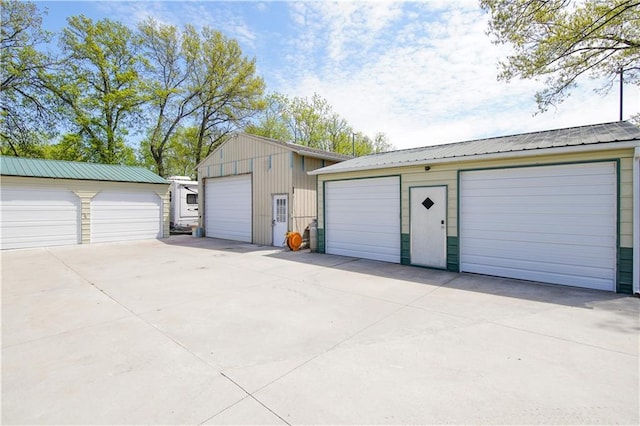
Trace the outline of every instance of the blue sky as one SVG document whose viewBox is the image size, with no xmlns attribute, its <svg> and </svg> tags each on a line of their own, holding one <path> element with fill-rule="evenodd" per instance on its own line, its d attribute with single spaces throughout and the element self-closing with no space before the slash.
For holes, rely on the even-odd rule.
<svg viewBox="0 0 640 426">
<path fill-rule="evenodd" d="M 295 1 L 231 2 L 209 1 L 111 1 L 75 2 L 53 1 L 37 2 L 39 7 L 49 11 L 43 18 L 43 28 L 56 32 L 65 26 L 67 16 L 82 14 L 95 20 L 109 18 L 132 26 L 150 16 L 163 23 L 181 26 L 187 23 L 200 27 L 206 25 L 238 40 L 245 54 L 256 58 L 258 74 L 265 79 L 267 90 L 309 98 L 316 93 L 327 99 L 330 105 L 357 130 L 373 137 L 376 132 L 385 132 L 395 148 L 406 148 L 540 130 L 616 121 L 619 115 L 617 87 L 604 97 L 594 92 L 599 83 L 584 77 L 568 100 L 545 113 L 536 115 L 534 93 L 542 85 L 534 81 L 513 81 L 507 84 L 496 80 L 498 60 L 508 54 L 508 47 L 492 45 L 486 33 L 487 17 L 479 7 L 477 0 L 432 0 L 419 2 L 355 1 L 327 2 Z M 640 90 L 637 86 L 625 85 L 624 119 L 640 111 Z"/>
</svg>

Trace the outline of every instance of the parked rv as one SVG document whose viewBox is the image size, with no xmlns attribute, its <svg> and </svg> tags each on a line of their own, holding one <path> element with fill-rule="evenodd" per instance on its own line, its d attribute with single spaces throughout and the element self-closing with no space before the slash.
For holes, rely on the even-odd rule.
<svg viewBox="0 0 640 426">
<path fill-rule="evenodd" d="M 187 176 L 172 176 L 167 179 L 171 182 L 170 189 L 170 225 L 172 229 L 184 229 L 186 230 L 198 225 L 198 181 L 193 181 Z"/>
</svg>

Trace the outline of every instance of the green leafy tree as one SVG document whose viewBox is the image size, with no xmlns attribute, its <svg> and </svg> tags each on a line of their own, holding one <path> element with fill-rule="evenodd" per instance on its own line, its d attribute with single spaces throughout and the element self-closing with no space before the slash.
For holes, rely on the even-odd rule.
<svg viewBox="0 0 640 426">
<path fill-rule="evenodd" d="M 283 141 L 291 141 L 293 138 L 290 130 L 284 117 L 286 116 L 287 100 L 285 96 L 277 93 L 270 93 L 264 98 L 265 108 L 259 114 L 257 122 L 251 122 L 246 125 L 244 131 L 248 133 Z"/>
<path fill-rule="evenodd" d="M 186 127 L 178 127 L 170 136 L 164 150 L 164 172 L 167 178 L 174 175 L 196 177 L 196 164 L 194 161 L 194 154 L 197 144 L 197 140 L 198 128 L 193 126 Z M 141 142 L 138 154 L 138 161 L 141 165 L 157 172 L 157 164 L 151 153 L 149 137 Z"/>
<path fill-rule="evenodd" d="M 80 151 L 84 153 L 82 160 L 110 164 L 123 164 L 133 162 L 132 148 L 126 144 L 126 137 L 140 126 L 140 107 L 146 100 L 146 92 L 140 75 L 143 63 L 140 54 L 140 41 L 130 29 L 120 23 L 105 19 L 94 23 L 90 18 L 81 15 L 68 18 L 68 26 L 64 29 L 60 39 L 60 46 L 64 56 L 63 61 L 57 69 L 48 76 L 48 87 L 58 98 L 84 146 Z"/>
<path fill-rule="evenodd" d="M 284 94 L 272 93 L 265 98 L 267 106 L 255 122 L 245 126 L 245 132 L 303 145 L 327 151 L 351 155 L 364 155 L 377 152 L 387 151 L 393 148 L 384 133 L 378 133 L 373 140 L 360 132 L 356 132 L 343 117 L 333 111 L 327 100 L 315 93 L 311 99 L 299 97 L 289 98 Z"/>
<path fill-rule="evenodd" d="M 0 153 L 4 155 L 35 157 L 44 157 L 47 143 L 55 132 L 57 117 L 50 96 L 40 76 L 52 66 L 54 60 L 52 56 L 38 50 L 51 40 L 51 34 L 41 29 L 41 12 L 33 3 L 10 0 L 0 0 L 1 25 L 0 44 Z"/>
<path fill-rule="evenodd" d="M 198 88 L 196 103 L 198 107 L 194 114 L 195 125 L 198 129 L 195 148 L 192 154 L 194 163 L 197 164 L 214 150 L 225 138 L 229 133 L 239 128 L 243 128 L 256 113 L 264 108 L 263 94 L 265 87 L 263 79 L 256 75 L 255 59 L 250 59 L 244 56 L 236 40 L 227 38 L 220 32 L 207 27 L 203 28 L 199 36 L 192 27 L 187 27 L 186 31 L 193 42 L 198 45 L 198 57 L 196 61 L 193 85 Z"/>
<path fill-rule="evenodd" d="M 142 38 L 143 51 L 147 61 L 145 75 L 147 82 L 148 99 L 147 110 L 151 117 L 152 124 L 146 146 L 154 162 L 154 169 L 162 176 L 168 176 L 166 168 L 166 154 L 170 147 L 170 140 L 182 122 L 200 108 L 199 95 L 202 89 L 194 82 L 194 73 L 199 57 L 197 34 L 190 26 L 186 32 L 182 33 L 174 26 L 160 24 L 151 18 L 137 26 Z"/>
<path fill-rule="evenodd" d="M 640 83 L 640 0 L 635 0 L 480 0 L 481 7 L 490 13 L 489 34 L 493 36 L 495 43 L 511 45 L 513 53 L 500 63 L 501 71 L 499 79 L 508 81 L 516 77 L 526 79 L 542 79 L 546 87 L 535 95 L 539 109 L 543 111 L 565 99 L 576 84 L 576 80 L 583 75 L 607 80 L 601 89 L 604 93 L 610 88 L 623 68 L 625 82 L 636 85 Z"/>
</svg>

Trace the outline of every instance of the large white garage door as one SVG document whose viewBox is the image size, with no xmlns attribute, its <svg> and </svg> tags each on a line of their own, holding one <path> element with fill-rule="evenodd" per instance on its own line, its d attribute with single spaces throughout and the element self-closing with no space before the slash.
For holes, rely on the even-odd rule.
<svg viewBox="0 0 640 426">
<path fill-rule="evenodd" d="M 149 239 L 161 238 L 163 229 L 162 200 L 155 192 L 125 192 L 105 191 L 96 195 L 91 202 L 91 242 L 111 242 L 115 241 Z"/>
<path fill-rule="evenodd" d="M 211 178 L 205 180 L 205 236 L 246 242 L 252 242 L 252 198 L 251 175 L 240 175 L 231 177 Z"/>
<path fill-rule="evenodd" d="M 614 291 L 616 271 L 617 188 L 615 162 L 554 166 L 547 166 L 461 172 L 460 243 L 461 271 L 471 272 L 597 289 Z"/>
<path fill-rule="evenodd" d="M 325 183 L 325 229 L 326 253 L 350 256 L 396 263 L 400 263 L 400 192 L 399 177 L 386 177 L 329 182 Z"/>
<path fill-rule="evenodd" d="M 3 186 L 0 190 L 1 201 L 0 206 L 0 244 L 2 249 L 7 249 L 79 244 L 81 240 L 80 223 L 81 202 L 78 196 L 69 190 L 20 188 L 10 188 Z"/>
</svg>

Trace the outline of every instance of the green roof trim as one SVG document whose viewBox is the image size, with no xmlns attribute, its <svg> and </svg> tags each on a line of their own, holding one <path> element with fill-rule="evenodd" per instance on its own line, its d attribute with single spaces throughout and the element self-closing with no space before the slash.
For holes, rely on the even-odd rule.
<svg viewBox="0 0 640 426">
<path fill-rule="evenodd" d="M 139 167 L 78 162 L 0 156 L 0 175 L 8 176 L 49 178 L 106 181 L 163 184 L 168 184 L 169 182 L 147 169 Z"/>
</svg>

